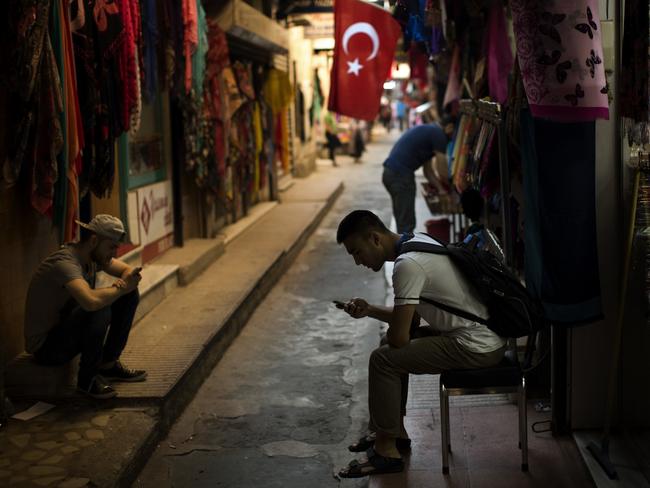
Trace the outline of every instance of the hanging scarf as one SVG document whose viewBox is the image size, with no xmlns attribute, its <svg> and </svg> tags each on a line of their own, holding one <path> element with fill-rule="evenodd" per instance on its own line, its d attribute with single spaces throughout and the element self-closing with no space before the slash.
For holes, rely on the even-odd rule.
<svg viewBox="0 0 650 488">
<path fill-rule="evenodd" d="M 11 33 L 9 80 L 9 128 L 7 158 L 3 165 L 3 175 L 6 185 L 16 184 L 24 164 L 28 166 L 30 172 L 34 172 L 32 205 L 41 212 L 49 211 L 53 194 L 53 184 L 58 176 L 57 155 L 61 150 L 63 143 L 62 129 L 59 118 L 62 108 L 59 76 L 53 58 L 53 52 L 48 30 L 51 5 L 49 0 L 41 0 L 36 3 L 24 0 L 15 0 L 8 6 L 9 25 L 14 28 Z"/>
<path fill-rule="evenodd" d="M 192 85 L 198 97 L 203 97 L 204 84 L 206 72 L 206 56 L 209 48 L 207 34 L 207 24 L 205 12 L 200 0 L 197 0 L 197 43 L 196 48 L 192 56 Z"/>
<path fill-rule="evenodd" d="M 597 0 L 574 0 L 570 2 L 555 2 L 551 0 L 512 0 L 511 5 L 514 29 L 517 41 L 517 52 L 529 105 L 533 116 L 563 122 L 575 122 L 609 118 L 607 90 L 604 70 L 601 27 L 598 12 Z"/>
<path fill-rule="evenodd" d="M 503 6 L 500 1 L 493 1 L 488 17 L 487 42 L 486 40 L 487 52 L 486 56 L 488 67 L 488 77 L 489 93 L 493 100 L 502 104 L 506 102 L 508 95 L 508 79 L 512 69 L 513 63 L 513 58 L 508 37 Z"/>
<path fill-rule="evenodd" d="M 143 77 L 144 81 L 143 86 L 143 95 L 146 101 L 151 102 L 157 90 L 158 78 L 158 52 L 157 48 L 160 38 L 158 28 L 158 21 L 157 0 L 142 0 L 142 26 L 143 62 L 144 68 Z"/>
<path fill-rule="evenodd" d="M 185 59 L 185 67 L 184 86 L 187 93 L 192 89 L 192 56 L 195 51 L 198 44 L 198 19 L 197 0 L 182 0 L 183 30 L 183 51 Z"/>
</svg>

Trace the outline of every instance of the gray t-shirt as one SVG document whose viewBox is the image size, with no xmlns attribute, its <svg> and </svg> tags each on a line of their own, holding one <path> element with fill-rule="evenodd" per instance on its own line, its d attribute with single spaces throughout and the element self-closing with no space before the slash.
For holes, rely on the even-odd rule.
<svg viewBox="0 0 650 488">
<path fill-rule="evenodd" d="M 25 308 L 24 334 L 26 351 L 32 353 L 38 350 L 44 342 L 49 331 L 60 322 L 62 316 L 72 310 L 77 304 L 64 285 L 75 279 L 82 278 L 88 282 L 91 288 L 95 287 L 97 269 L 94 263 L 90 264 L 86 270 L 77 257 L 71 245 L 65 245 L 52 254 L 43 261 L 32 278 L 28 289 Z"/>
</svg>

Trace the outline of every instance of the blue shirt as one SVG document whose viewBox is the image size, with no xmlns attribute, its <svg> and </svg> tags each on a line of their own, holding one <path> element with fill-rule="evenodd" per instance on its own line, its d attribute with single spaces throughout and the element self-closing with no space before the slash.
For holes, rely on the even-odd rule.
<svg viewBox="0 0 650 488">
<path fill-rule="evenodd" d="M 426 124 L 414 127 L 406 131 L 398 140 L 393 147 L 388 157 L 384 162 L 384 166 L 398 173 L 403 174 L 413 173 L 427 161 L 431 159 L 435 152 L 446 152 L 447 138 L 442 128 L 437 124 Z"/>
<path fill-rule="evenodd" d="M 406 115 L 406 104 L 402 101 L 401 100 L 396 103 L 397 115 L 399 117 L 405 117 Z"/>
</svg>

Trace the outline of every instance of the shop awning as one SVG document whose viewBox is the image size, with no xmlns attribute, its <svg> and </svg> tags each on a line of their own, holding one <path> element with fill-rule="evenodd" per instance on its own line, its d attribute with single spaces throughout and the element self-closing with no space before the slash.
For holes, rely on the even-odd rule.
<svg viewBox="0 0 650 488">
<path fill-rule="evenodd" d="M 241 0 L 230 0 L 228 4 L 220 10 L 217 16 L 217 21 L 220 27 L 232 38 L 251 44 L 272 53 L 283 54 L 288 53 L 289 41 L 288 31 L 276 22 Z"/>
</svg>

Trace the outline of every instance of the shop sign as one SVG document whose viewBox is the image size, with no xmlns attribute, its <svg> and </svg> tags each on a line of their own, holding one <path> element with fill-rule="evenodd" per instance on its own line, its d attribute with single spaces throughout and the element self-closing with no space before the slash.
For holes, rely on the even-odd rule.
<svg viewBox="0 0 650 488">
<path fill-rule="evenodd" d="M 276 17 L 279 19 L 287 17 L 288 15 L 312 13 L 325 12 L 333 12 L 333 0 L 280 0 Z"/>
<path fill-rule="evenodd" d="M 334 15 L 325 13 L 326 14 L 313 14 L 302 16 L 300 17 L 306 19 L 310 24 L 304 27 L 304 38 L 309 39 L 334 38 Z"/>
<path fill-rule="evenodd" d="M 166 181 L 143 187 L 137 190 L 137 215 L 140 232 L 140 244 L 145 246 L 173 233 L 173 210 L 171 181 Z"/>
</svg>

